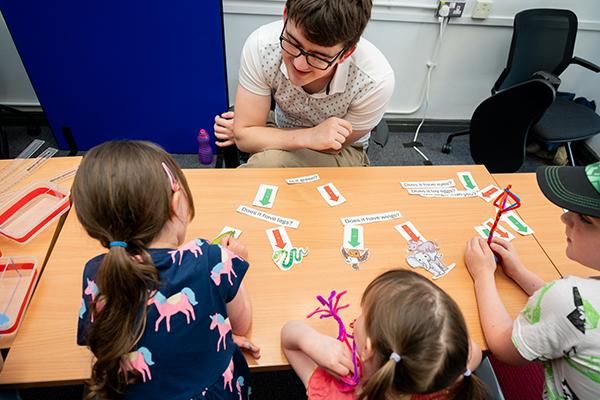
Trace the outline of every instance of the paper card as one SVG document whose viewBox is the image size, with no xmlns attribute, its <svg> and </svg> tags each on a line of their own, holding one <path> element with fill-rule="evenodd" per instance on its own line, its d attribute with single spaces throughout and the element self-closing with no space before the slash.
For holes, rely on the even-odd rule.
<svg viewBox="0 0 600 400">
<path fill-rule="evenodd" d="M 466 190 L 473 191 L 479 191 L 479 188 L 474 179 L 471 173 L 467 171 L 463 171 L 457 173 L 459 179 Z"/>
<path fill-rule="evenodd" d="M 277 228 L 267 229 L 266 232 L 267 236 L 271 244 L 272 249 L 274 252 L 281 249 L 288 249 L 293 247 L 286 230 L 284 227 L 275 227 Z"/>
<path fill-rule="evenodd" d="M 344 228 L 344 238 L 342 247 L 352 249 L 364 249 L 364 228 L 359 225 L 345 225 Z"/>
<path fill-rule="evenodd" d="M 369 249 L 347 248 L 349 247 L 342 246 L 340 250 L 345 262 L 348 264 L 350 264 L 353 270 L 360 270 L 360 263 L 368 261 L 369 255 Z"/>
<path fill-rule="evenodd" d="M 408 221 L 401 224 L 396 225 L 394 228 L 403 236 L 405 240 L 409 241 L 411 240 L 416 242 L 420 240 L 425 241 L 426 240 L 423 235 L 419 232 L 412 222 Z"/>
<path fill-rule="evenodd" d="M 407 264 L 413 268 L 422 268 L 432 274 L 432 279 L 437 279 L 443 277 L 455 267 L 457 263 L 453 263 L 446 265 L 443 261 L 443 256 L 436 242 L 430 241 L 417 241 L 417 242 L 410 240 L 408 243 L 408 250 L 409 254 L 406 258 Z"/>
<path fill-rule="evenodd" d="M 220 232 L 211 242 L 211 244 L 220 244 L 222 239 L 226 236 L 230 235 L 237 239 L 239 238 L 242 232 L 241 230 L 229 226 L 225 226 Z"/>
<path fill-rule="evenodd" d="M 267 213 L 266 212 L 249 207 L 240 205 L 236 211 L 242 214 L 269 222 L 279 225 L 292 228 L 298 228 L 300 223 L 298 220 L 283 217 Z"/>
<path fill-rule="evenodd" d="M 345 202 L 346 200 L 342 194 L 338 190 L 334 185 L 334 184 L 330 182 L 324 185 L 317 187 L 317 189 L 321 195 L 330 206 L 336 206 L 341 204 Z"/>
<path fill-rule="evenodd" d="M 287 184 L 299 184 L 312 182 L 320 180 L 320 178 L 318 174 L 314 174 L 312 175 L 305 176 L 299 177 L 286 179 Z"/>
<path fill-rule="evenodd" d="M 475 230 L 482 238 L 487 239 L 489 235 L 489 228 L 488 228 L 484 226 L 475 226 L 474 228 Z"/>
<path fill-rule="evenodd" d="M 422 197 L 431 198 L 468 198 L 477 196 L 477 192 L 468 190 L 457 190 L 452 188 L 452 189 L 435 189 L 429 190 L 431 189 L 425 189 L 417 193 Z"/>
<path fill-rule="evenodd" d="M 438 196 L 443 197 L 457 192 L 457 189 L 454 187 L 450 187 L 448 188 L 427 188 L 407 189 L 408 193 L 412 195 L 420 195 L 424 197 L 433 196 Z"/>
<path fill-rule="evenodd" d="M 516 213 L 511 211 L 501 216 L 501 220 L 506 222 L 511 228 L 517 232 L 522 235 L 530 235 L 534 233 L 533 229 L 526 224 Z"/>
<path fill-rule="evenodd" d="M 494 201 L 501 193 L 502 191 L 503 190 L 492 184 L 490 184 L 478 192 L 477 195 L 483 199 L 488 203 Z"/>
<path fill-rule="evenodd" d="M 515 235 L 514 235 L 500 224 L 499 222 L 494 232 L 494 236 L 497 236 L 504 240 L 511 241 L 515 239 Z M 483 225 L 483 227 L 488 228 L 488 234 L 489 236 L 489 231 L 493 225 L 494 223 L 494 219 L 490 217 Z"/>
<path fill-rule="evenodd" d="M 403 215 L 398 210 L 383 213 L 363 215 L 359 216 L 345 217 L 340 218 L 343 225 L 360 225 L 368 223 L 381 222 L 399 218 Z"/>
<path fill-rule="evenodd" d="M 428 188 L 441 188 L 454 187 L 455 183 L 453 179 L 445 179 L 447 180 L 423 181 L 418 181 L 400 182 L 401 186 L 405 189 Z"/>
<path fill-rule="evenodd" d="M 278 249 L 273 252 L 272 259 L 275 264 L 283 271 L 287 271 L 291 269 L 295 264 L 301 263 L 304 258 L 308 255 L 308 248 L 295 247 L 291 247 L 286 249 Z"/>
<path fill-rule="evenodd" d="M 275 201 L 275 198 L 278 190 L 278 186 L 271 185 L 261 184 L 258 190 L 255 198 L 253 202 L 253 205 L 265 208 L 272 208 Z"/>
</svg>

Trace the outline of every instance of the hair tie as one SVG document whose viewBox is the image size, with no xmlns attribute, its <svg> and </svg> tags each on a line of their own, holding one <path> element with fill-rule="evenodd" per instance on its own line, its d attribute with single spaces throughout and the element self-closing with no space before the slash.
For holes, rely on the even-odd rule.
<svg viewBox="0 0 600 400">
<path fill-rule="evenodd" d="M 119 247 L 126 248 L 128 247 L 127 243 L 123 241 L 113 241 L 109 243 L 109 248 L 115 247 Z"/>
<path fill-rule="evenodd" d="M 463 377 L 470 377 L 472 373 L 472 371 L 467 367 L 463 375 L 465 376 Z"/>
<path fill-rule="evenodd" d="M 395 352 L 392 352 L 390 355 L 389 359 L 395 361 L 395 363 L 397 363 L 401 361 L 401 356 Z"/>
</svg>

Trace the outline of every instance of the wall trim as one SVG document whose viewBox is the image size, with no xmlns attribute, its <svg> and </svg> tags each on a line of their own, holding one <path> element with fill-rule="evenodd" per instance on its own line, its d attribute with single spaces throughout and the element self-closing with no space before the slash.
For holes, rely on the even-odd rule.
<svg viewBox="0 0 600 400">
<path fill-rule="evenodd" d="M 416 4 L 408 2 L 401 2 L 394 0 L 375 0 L 371 20 L 376 21 L 387 21 L 417 23 L 439 24 L 438 18 L 434 16 L 434 10 L 437 9 L 437 5 Z M 223 0 L 223 9 L 225 14 L 230 14 L 276 16 L 281 16 L 285 0 Z M 467 15 L 464 17 L 456 19 L 451 19 L 449 25 L 500 27 L 512 27 L 514 16 L 493 16 L 484 20 L 474 20 Z M 600 31 L 600 21 L 586 20 L 579 20 L 578 22 L 580 31 Z"/>
</svg>

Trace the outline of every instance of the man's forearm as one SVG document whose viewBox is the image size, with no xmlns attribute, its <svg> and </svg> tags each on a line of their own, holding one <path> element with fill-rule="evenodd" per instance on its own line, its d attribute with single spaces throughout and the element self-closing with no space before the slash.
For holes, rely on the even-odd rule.
<svg viewBox="0 0 600 400">
<path fill-rule="evenodd" d="M 276 149 L 292 151 L 307 147 L 303 135 L 305 135 L 310 128 L 287 129 L 257 126 L 258 127 L 247 127 L 234 130 L 236 146 L 242 151 L 250 153 L 254 153 L 270 149 Z"/>
</svg>

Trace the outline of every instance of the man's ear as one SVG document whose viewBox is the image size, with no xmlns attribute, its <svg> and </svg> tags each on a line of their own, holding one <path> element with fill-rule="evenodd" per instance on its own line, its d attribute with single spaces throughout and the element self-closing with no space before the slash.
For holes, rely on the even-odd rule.
<svg viewBox="0 0 600 400">
<path fill-rule="evenodd" d="M 284 24 L 287 19 L 287 9 L 284 5 L 284 7 L 283 14 Z"/>
<path fill-rule="evenodd" d="M 355 51 L 356 49 L 356 45 L 355 45 L 350 48 L 351 49 L 346 50 L 342 56 L 338 59 L 338 63 L 341 63 L 351 56 Z"/>
</svg>

